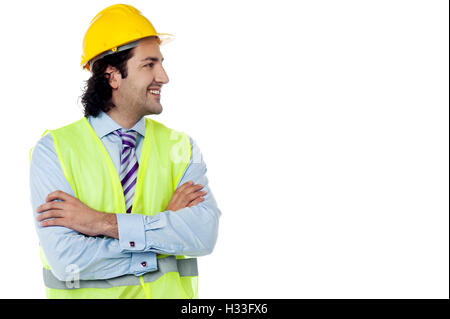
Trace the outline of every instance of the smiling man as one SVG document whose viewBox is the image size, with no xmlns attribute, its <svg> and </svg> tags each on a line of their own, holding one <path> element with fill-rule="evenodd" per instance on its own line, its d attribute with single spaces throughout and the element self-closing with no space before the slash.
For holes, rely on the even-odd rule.
<svg viewBox="0 0 450 319">
<path fill-rule="evenodd" d="M 114 104 L 125 105 L 128 107 L 118 108 L 112 108 L 108 114 L 111 118 L 124 127 L 131 128 L 142 116 L 150 114 L 160 114 L 162 111 L 162 106 L 160 102 L 162 86 L 170 81 L 162 65 L 164 59 L 161 54 L 157 37 L 149 37 L 138 41 L 138 45 L 133 50 L 133 56 L 128 60 L 127 67 L 127 76 L 124 80 L 118 69 L 108 65 L 105 71 L 110 80 L 109 83 L 112 88 L 114 97 Z M 119 121 L 126 121 L 122 123 Z"/>
<path fill-rule="evenodd" d="M 48 298 L 198 298 L 198 274 L 196 257 L 211 254 L 217 239 L 220 212 L 208 185 L 207 170 L 200 151 L 191 137 L 144 116 L 162 113 L 161 96 L 163 87 L 169 80 L 164 68 L 160 46 L 173 38 L 168 34 L 156 33 L 152 24 L 133 6 L 119 4 L 106 8 L 94 17 L 84 38 L 81 66 L 92 72 L 82 97 L 85 115 L 82 119 L 54 130 L 40 139 L 32 152 L 30 171 L 30 183 L 33 214 L 40 243 L 44 278 Z"/>
</svg>

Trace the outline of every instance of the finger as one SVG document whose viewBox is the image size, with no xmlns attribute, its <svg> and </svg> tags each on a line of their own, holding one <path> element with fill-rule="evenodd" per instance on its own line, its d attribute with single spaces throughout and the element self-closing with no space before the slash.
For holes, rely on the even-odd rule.
<svg viewBox="0 0 450 319">
<path fill-rule="evenodd" d="M 196 192 L 202 189 L 204 187 L 200 184 L 195 184 L 189 187 L 184 190 L 184 194 L 189 194 L 195 192 Z"/>
<path fill-rule="evenodd" d="M 46 202 L 52 201 L 56 199 L 60 199 L 66 201 L 74 198 L 74 197 L 60 190 L 58 190 L 48 194 L 48 196 L 46 198 Z"/>
<path fill-rule="evenodd" d="M 36 210 L 37 213 L 43 212 L 47 210 L 54 209 L 63 209 L 65 204 L 64 202 L 54 201 L 50 202 L 47 202 L 44 204 L 38 206 Z"/>
<path fill-rule="evenodd" d="M 191 193 L 187 195 L 186 194 L 186 199 L 188 203 L 192 201 L 193 200 L 194 200 L 199 197 L 206 195 L 206 192 L 204 191 L 198 191 L 196 192 Z"/>
<path fill-rule="evenodd" d="M 178 193 L 181 192 L 182 192 L 187 188 L 192 185 L 193 185 L 193 181 L 191 181 L 193 180 L 189 181 L 183 184 L 174 191 Z"/>
<path fill-rule="evenodd" d="M 40 226 L 44 227 L 51 226 L 63 226 L 67 227 L 66 224 L 66 219 L 64 218 L 55 218 L 51 219 L 48 219 L 41 222 L 40 221 Z"/>
<path fill-rule="evenodd" d="M 50 210 L 41 214 L 40 214 L 36 217 L 37 221 L 42 221 L 49 218 L 60 218 L 65 216 L 63 210 Z"/>
<path fill-rule="evenodd" d="M 204 198 L 202 197 L 200 197 L 194 200 L 190 203 L 186 206 L 188 207 L 191 207 L 196 205 L 202 202 L 203 200 L 204 202 Z"/>
</svg>

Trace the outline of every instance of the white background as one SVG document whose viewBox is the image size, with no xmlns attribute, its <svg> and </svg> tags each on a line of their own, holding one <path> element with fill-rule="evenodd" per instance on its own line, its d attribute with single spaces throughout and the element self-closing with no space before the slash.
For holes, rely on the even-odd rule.
<svg viewBox="0 0 450 319">
<path fill-rule="evenodd" d="M 126 1 L 137 8 L 153 23 L 158 32 L 173 33 L 177 39 L 161 48 L 170 81 L 162 94 L 163 114 L 152 117 L 172 128 L 186 132 L 198 143 L 208 167 L 210 186 L 222 212 L 218 242 L 213 254 L 199 258 L 200 298 L 449 298 L 449 83 L 448 1 L 185 1 Z M 89 73 L 79 68 L 82 39 L 90 21 L 102 9 L 117 1 L 11 1 L 0 10 L 1 109 L 3 130 L 0 237 L 1 241 L 0 298 L 45 298 L 37 236 L 33 226 L 29 187 L 29 151 L 46 129 L 54 129 L 82 118 L 82 108 L 79 97 Z"/>
</svg>

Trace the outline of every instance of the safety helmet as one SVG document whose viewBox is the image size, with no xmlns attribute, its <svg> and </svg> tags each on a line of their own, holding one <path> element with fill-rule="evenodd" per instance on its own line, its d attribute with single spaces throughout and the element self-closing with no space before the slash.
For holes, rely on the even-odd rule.
<svg viewBox="0 0 450 319">
<path fill-rule="evenodd" d="M 157 33 L 150 21 L 141 14 L 142 13 L 132 6 L 123 4 L 116 4 L 104 9 L 93 18 L 85 35 L 83 41 L 83 52 L 81 58 L 81 65 L 83 69 L 91 70 L 93 63 L 104 56 L 125 50 L 133 47 L 137 45 L 139 39 L 155 35 L 160 46 L 174 40 L 174 35 L 167 33 Z"/>
</svg>

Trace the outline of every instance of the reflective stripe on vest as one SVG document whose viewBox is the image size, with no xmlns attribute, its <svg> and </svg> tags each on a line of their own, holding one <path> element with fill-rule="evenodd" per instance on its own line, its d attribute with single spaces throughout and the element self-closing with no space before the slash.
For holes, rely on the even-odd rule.
<svg viewBox="0 0 450 319">
<path fill-rule="evenodd" d="M 45 286 L 49 288 L 58 289 L 96 288 L 109 288 L 123 286 L 137 286 L 141 285 L 139 277 L 132 275 L 127 275 L 104 280 L 81 280 L 74 282 L 73 280 L 69 281 L 62 281 L 55 277 L 49 269 L 43 268 L 43 274 Z M 189 276 L 198 276 L 197 259 L 195 258 L 181 259 L 176 259 L 175 256 L 170 256 L 158 259 L 158 271 L 150 272 L 142 276 L 145 283 L 151 282 L 155 281 L 168 272 L 178 272 L 180 277 Z"/>
</svg>

